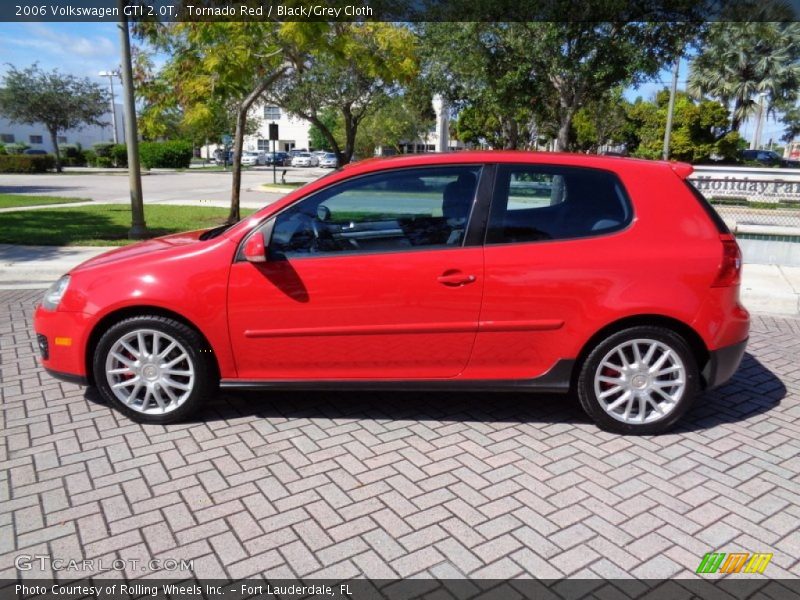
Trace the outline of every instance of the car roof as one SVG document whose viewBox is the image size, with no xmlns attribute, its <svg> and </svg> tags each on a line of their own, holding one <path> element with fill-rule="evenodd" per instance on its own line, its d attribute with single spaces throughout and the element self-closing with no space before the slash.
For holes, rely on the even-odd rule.
<svg viewBox="0 0 800 600">
<path fill-rule="evenodd" d="M 420 154 L 408 154 L 385 157 L 370 158 L 346 165 L 342 168 L 349 174 L 364 173 L 391 168 L 395 168 L 442 165 L 449 164 L 453 165 L 479 163 L 517 163 L 588 167 L 618 172 L 630 170 L 648 169 L 659 170 L 670 169 L 684 179 L 693 172 L 693 167 L 687 163 L 641 159 L 625 157 L 570 153 L 500 150 L 466 151 Z"/>
</svg>

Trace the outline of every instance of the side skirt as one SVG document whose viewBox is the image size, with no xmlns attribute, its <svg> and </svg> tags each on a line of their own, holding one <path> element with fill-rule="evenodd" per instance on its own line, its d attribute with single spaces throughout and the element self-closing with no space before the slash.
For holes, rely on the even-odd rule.
<svg viewBox="0 0 800 600">
<path fill-rule="evenodd" d="M 348 390 L 373 391 L 475 391 L 494 392 L 527 391 L 546 393 L 565 393 L 569 392 L 575 359 L 561 359 L 549 371 L 537 378 L 518 380 L 476 380 L 454 379 L 400 380 L 355 380 L 351 379 L 333 380 L 255 380 L 221 379 L 220 389 L 233 390 Z"/>
</svg>

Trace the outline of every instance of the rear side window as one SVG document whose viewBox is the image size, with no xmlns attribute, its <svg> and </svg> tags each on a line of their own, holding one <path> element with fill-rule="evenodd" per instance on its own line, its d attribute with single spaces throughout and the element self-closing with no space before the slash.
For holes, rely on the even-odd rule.
<svg viewBox="0 0 800 600">
<path fill-rule="evenodd" d="M 617 177 L 610 172 L 583 168 L 528 165 L 511 165 L 499 167 L 487 233 L 487 243 L 495 244 L 570 239 L 606 234 L 622 229 L 631 221 L 632 211 L 627 195 Z"/>
</svg>

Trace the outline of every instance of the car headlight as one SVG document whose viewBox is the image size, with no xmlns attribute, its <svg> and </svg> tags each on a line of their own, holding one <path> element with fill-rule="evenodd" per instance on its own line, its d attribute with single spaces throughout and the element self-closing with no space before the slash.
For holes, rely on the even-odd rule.
<svg viewBox="0 0 800 600">
<path fill-rule="evenodd" d="M 56 310 L 62 298 L 68 287 L 70 280 L 70 275 L 65 275 L 51 285 L 45 294 L 42 303 L 43 308 L 52 311 Z"/>
</svg>

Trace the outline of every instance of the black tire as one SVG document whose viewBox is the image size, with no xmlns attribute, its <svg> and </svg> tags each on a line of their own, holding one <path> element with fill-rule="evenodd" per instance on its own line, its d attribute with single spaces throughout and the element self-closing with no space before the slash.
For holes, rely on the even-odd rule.
<svg viewBox="0 0 800 600">
<path fill-rule="evenodd" d="M 700 390 L 700 376 L 697 360 L 683 337 L 668 328 L 657 326 L 636 326 L 617 332 L 596 344 L 586 357 L 581 366 L 576 386 L 580 403 L 585 412 L 594 420 L 601 429 L 611 432 L 632 435 L 651 435 L 666 432 L 683 416 L 690 407 Z M 659 419 L 639 424 L 634 424 L 622 421 L 612 416 L 603 408 L 595 390 L 595 378 L 601 363 L 608 353 L 621 344 L 635 339 L 653 340 L 666 346 L 675 352 L 683 363 L 685 375 L 685 387 L 682 395 L 669 412 Z"/>
<path fill-rule="evenodd" d="M 154 315 L 143 315 L 125 319 L 114 324 L 102 335 L 95 349 L 92 365 L 95 383 L 102 397 L 112 406 L 133 420 L 142 423 L 156 423 L 165 424 L 182 420 L 198 410 L 209 396 L 216 390 L 219 382 L 216 366 L 210 349 L 201 335 L 194 329 L 173 319 Z M 112 390 L 106 374 L 106 363 L 109 353 L 118 340 L 137 330 L 153 330 L 171 337 L 182 346 L 194 371 L 194 381 L 187 395 L 176 408 L 162 414 L 148 414 L 132 408 L 119 399 Z"/>
</svg>

